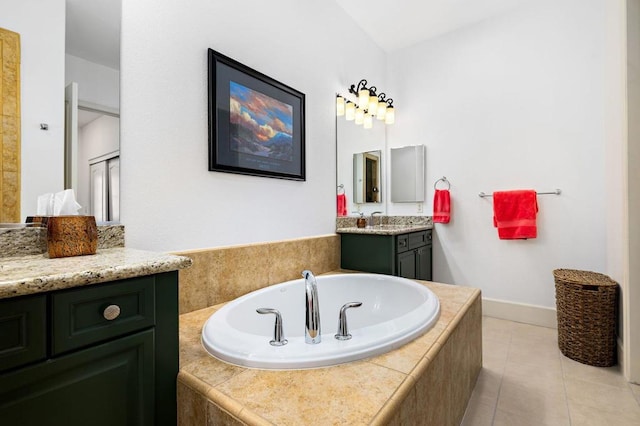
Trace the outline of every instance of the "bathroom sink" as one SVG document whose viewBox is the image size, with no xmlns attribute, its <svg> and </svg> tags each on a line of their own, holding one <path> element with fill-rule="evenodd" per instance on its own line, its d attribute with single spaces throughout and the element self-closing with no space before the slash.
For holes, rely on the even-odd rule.
<svg viewBox="0 0 640 426">
<path fill-rule="evenodd" d="M 408 279 L 392 276 L 372 274 L 343 274 L 316 277 L 320 310 L 321 342 L 317 344 L 305 344 L 305 284 L 303 278 L 271 286 L 248 294 L 228 303 L 212 315 L 204 325 L 202 333 L 202 345 L 212 355 L 224 361 L 240 366 L 265 369 L 297 369 L 323 367 L 352 361 L 378 355 L 402 346 L 429 330 L 438 319 L 440 308 L 437 296 L 424 285 Z M 273 346 L 269 343 L 274 333 L 274 316 L 255 313 L 257 308 L 273 308 L 279 310 L 282 316 L 284 337 L 289 342 L 283 346 Z M 348 302 L 363 302 L 360 307 L 350 309 L 347 314 L 350 340 L 336 340 L 336 335 L 340 308 Z"/>
</svg>

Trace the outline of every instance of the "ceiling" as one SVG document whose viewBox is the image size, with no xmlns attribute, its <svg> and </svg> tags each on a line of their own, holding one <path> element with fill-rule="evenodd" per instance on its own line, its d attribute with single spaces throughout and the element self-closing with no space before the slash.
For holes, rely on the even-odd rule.
<svg viewBox="0 0 640 426">
<path fill-rule="evenodd" d="M 338 5 L 387 53 L 400 49 L 454 30 L 506 12 L 532 0 L 342 0 L 335 0 Z M 116 69 L 120 67 L 119 61 L 121 0 L 66 0 L 66 45 L 67 53 Z"/>
<path fill-rule="evenodd" d="M 523 4 L 532 2 L 532 0 L 378 0 L 335 0 L 338 5 L 387 53 L 397 50 L 457 29 L 509 11 Z"/>
</svg>

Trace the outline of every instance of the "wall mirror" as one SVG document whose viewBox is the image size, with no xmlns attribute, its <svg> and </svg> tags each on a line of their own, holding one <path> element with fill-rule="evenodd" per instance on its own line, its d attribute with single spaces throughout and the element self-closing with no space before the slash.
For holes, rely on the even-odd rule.
<svg viewBox="0 0 640 426">
<path fill-rule="evenodd" d="M 65 37 L 66 41 L 65 76 L 66 91 L 65 95 L 65 188 L 71 188 L 75 190 L 77 200 L 83 207 L 80 213 L 94 215 L 97 222 L 110 221 L 119 221 L 119 190 L 120 186 L 119 167 L 120 134 L 119 129 L 119 87 L 121 0 L 99 0 L 88 2 L 81 0 L 66 0 L 66 14 Z"/>
<path fill-rule="evenodd" d="M 357 125 L 352 121 L 346 121 L 344 117 L 336 117 L 336 171 L 337 187 L 342 184 L 347 200 L 348 215 L 353 215 L 355 211 L 370 213 L 374 211 L 385 211 L 386 191 L 385 175 L 386 171 L 385 157 L 381 154 L 385 151 L 386 141 L 386 132 L 384 123 L 374 120 L 373 129 L 364 129 L 362 125 Z M 367 166 L 369 171 L 369 179 L 366 178 Z"/>
<path fill-rule="evenodd" d="M 75 97 L 57 97 L 47 92 L 40 104 L 32 94 L 24 96 L 26 88 L 22 87 L 21 112 L 24 117 L 46 120 L 52 115 L 48 113 L 64 106 L 65 123 L 51 122 L 45 126 L 58 129 L 63 127 L 75 136 L 75 144 L 65 147 L 65 158 L 63 167 L 62 134 L 55 133 L 55 155 L 39 153 L 30 146 L 29 151 L 30 157 L 24 156 L 21 161 L 27 161 L 38 170 L 38 179 L 48 176 L 57 183 L 45 187 L 50 191 L 59 191 L 65 188 L 74 188 L 78 202 L 84 207 L 79 214 L 94 214 L 91 199 L 95 186 L 91 184 L 91 164 L 106 155 L 106 161 L 119 155 L 119 79 L 121 0 L 64 0 L 64 11 L 58 2 L 42 11 L 36 8 L 28 14 L 16 13 L 16 24 L 22 37 L 32 40 L 45 40 L 49 36 L 48 29 L 53 27 L 65 33 L 65 46 L 55 50 L 56 63 L 64 62 L 65 81 L 60 83 L 69 86 L 66 94 L 71 92 L 71 81 L 76 83 Z M 36 185 L 24 185 L 25 182 L 33 182 L 34 178 L 23 166 L 19 179 L 23 184 L 15 195 L 23 201 L 17 217 L 19 221 L 36 214 L 36 197 L 44 192 Z M 21 66 L 21 75 L 35 76 L 40 84 L 42 63 L 23 62 Z M 21 145 L 24 154 L 26 128 L 31 132 L 32 121 L 22 122 L 23 139 Z M 118 161 L 114 161 L 105 168 L 112 171 L 114 186 L 119 180 L 116 175 Z M 117 214 L 100 216 L 96 205 L 96 220 L 117 220 Z M 107 188 L 97 197 L 112 197 L 118 192 Z M 48 20 L 48 26 L 41 28 L 38 24 L 42 20 Z M 118 207 L 118 199 L 112 202 L 111 211 Z M 14 27 L 9 19 L 3 24 L 8 28 Z M 48 16 L 51 9 L 62 13 Z M 65 182 L 62 188 L 63 169 Z M 57 74 L 52 80 L 57 83 Z M 42 155 L 42 160 L 33 156 Z"/>
<path fill-rule="evenodd" d="M 368 203 L 379 203 L 382 201 L 381 196 L 381 178 L 382 155 L 380 150 L 357 153 L 353 154 L 353 196 L 354 202 L 359 204 Z"/>
<path fill-rule="evenodd" d="M 390 153 L 391 197 L 391 201 L 396 203 L 413 202 L 424 202 L 425 198 L 426 156 L 426 147 L 422 145 L 391 148 Z"/>
</svg>

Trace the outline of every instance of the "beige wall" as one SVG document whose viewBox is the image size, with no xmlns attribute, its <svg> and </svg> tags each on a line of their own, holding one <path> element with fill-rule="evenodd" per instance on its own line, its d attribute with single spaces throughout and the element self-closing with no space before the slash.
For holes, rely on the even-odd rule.
<svg viewBox="0 0 640 426">
<path fill-rule="evenodd" d="M 333 271 L 340 268 L 340 237 L 336 235 L 322 236 L 264 243 L 178 252 L 174 254 L 186 256 L 193 260 L 192 267 L 179 271 L 179 307 L 182 314 L 232 300 L 250 292 L 267 286 L 301 277 L 301 271 L 308 269 L 317 274 Z"/>
<path fill-rule="evenodd" d="M 625 350 L 624 359 L 628 360 L 625 374 L 632 382 L 640 383 L 640 333 L 638 332 L 640 324 L 640 263 L 636 261 L 640 256 L 640 191 L 640 131 L 640 0 L 628 0 L 627 5 L 627 144 L 628 238 L 628 279 L 626 292 L 623 296 L 623 306 L 624 340 Z"/>
</svg>

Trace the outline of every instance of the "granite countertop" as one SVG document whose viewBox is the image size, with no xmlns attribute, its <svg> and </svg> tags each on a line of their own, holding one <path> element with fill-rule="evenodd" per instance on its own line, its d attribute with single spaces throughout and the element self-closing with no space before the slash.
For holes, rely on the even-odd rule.
<svg viewBox="0 0 640 426">
<path fill-rule="evenodd" d="M 41 254 L 16 257 L 8 257 L 0 258 L 0 299 L 75 287 L 171 271 L 189 267 L 192 263 L 191 259 L 186 257 L 119 247 L 119 248 L 98 249 L 95 255 L 69 257 L 51 259 Z"/>
<path fill-rule="evenodd" d="M 354 226 L 348 227 L 337 228 L 335 233 L 342 234 L 346 233 L 355 234 L 363 234 L 386 235 L 396 235 L 425 230 L 434 228 L 431 224 L 408 224 L 402 225 L 386 224 L 369 227 L 359 228 Z"/>
</svg>

